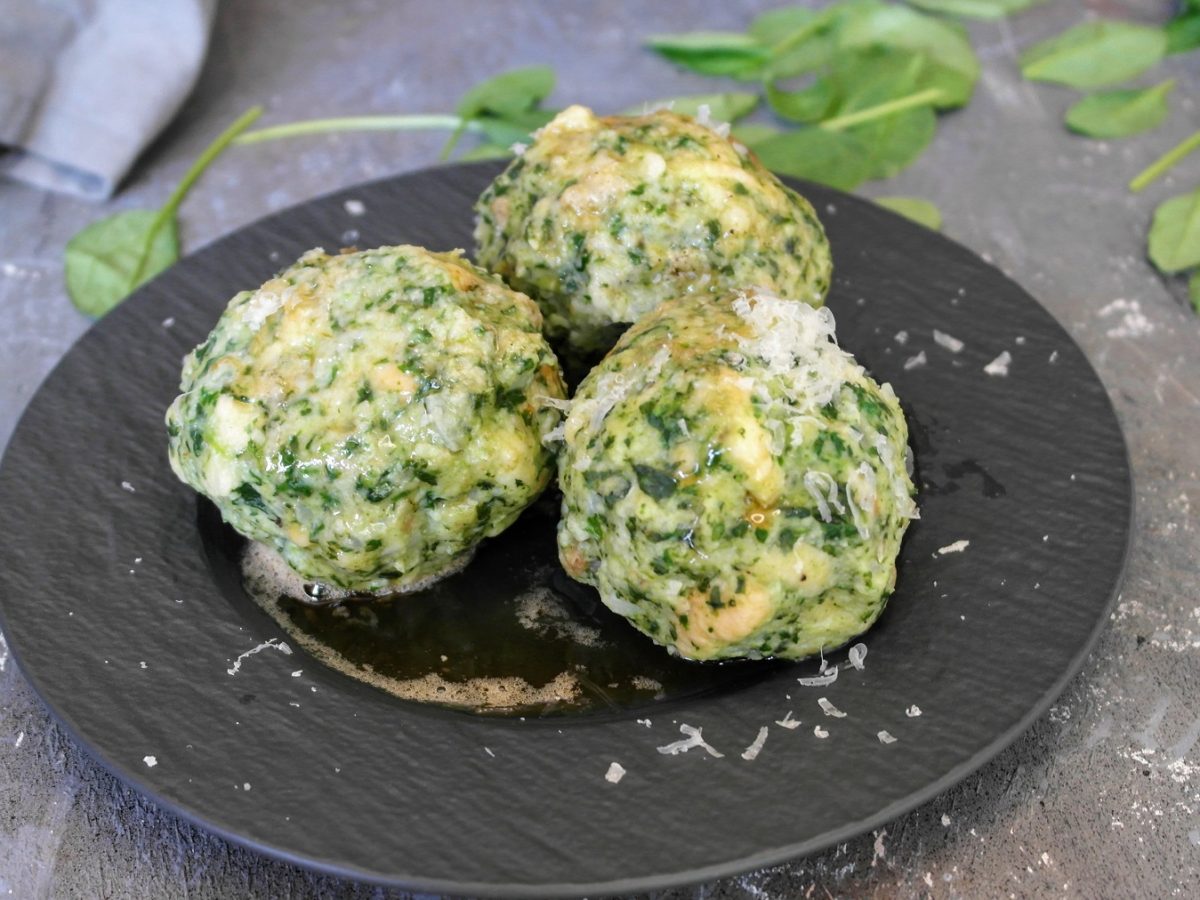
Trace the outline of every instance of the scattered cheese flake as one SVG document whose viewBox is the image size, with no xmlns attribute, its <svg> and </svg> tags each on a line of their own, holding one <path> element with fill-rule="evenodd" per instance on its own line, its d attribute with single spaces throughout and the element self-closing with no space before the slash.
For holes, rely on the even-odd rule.
<svg viewBox="0 0 1200 900">
<path fill-rule="evenodd" d="M 640 719 L 636 720 L 638 725 L 643 725 L 648 728 L 650 728 L 652 724 L 651 720 L 648 718 L 644 719 Z"/>
<path fill-rule="evenodd" d="M 909 336 L 907 330 L 901 330 L 896 333 L 894 337 L 895 342 L 902 346 L 907 344 Z"/>
<path fill-rule="evenodd" d="M 366 206 L 362 201 L 355 199 L 349 199 L 344 202 L 344 208 L 347 213 L 352 216 L 362 216 L 366 211 Z"/>
<path fill-rule="evenodd" d="M 120 485 L 122 489 L 128 492 L 132 493 L 136 492 L 135 487 L 128 481 L 122 481 Z"/>
<path fill-rule="evenodd" d="M 868 649 L 866 645 L 860 642 L 850 647 L 848 653 L 848 660 L 853 668 L 857 670 L 863 670 L 865 657 L 867 655 Z"/>
<path fill-rule="evenodd" d="M 176 321 L 174 317 L 167 317 L 161 322 L 162 327 L 168 329 L 173 327 Z"/>
<path fill-rule="evenodd" d="M 23 743 L 25 738 L 25 733 L 22 729 L 15 741 L 14 745 L 14 749 L 19 749 Z M 154 757 L 147 757 L 147 759 L 151 759 Z"/>
<path fill-rule="evenodd" d="M 911 718 L 922 716 L 922 710 L 915 704 L 908 706 L 905 712 L 906 716 Z"/>
<path fill-rule="evenodd" d="M 969 546 L 970 541 L 965 539 L 961 539 L 948 545 L 942 547 L 937 550 L 935 555 L 944 555 L 963 552 Z"/>
<path fill-rule="evenodd" d="M 750 746 L 749 746 L 742 752 L 741 757 L 747 761 L 753 761 L 759 754 L 766 741 L 768 734 L 768 727 L 764 726 L 759 729 L 756 737 Z"/>
<path fill-rule="evenodd" d="M 1002 377 L 1009 375 L 1009 366 L 1012 360 L 1011 354 L 1007 351 L 1003 351 L 992 361 L 984 367 L 983 371 L 990 376 L 997 376 Z"/>
<path fill-rule="evenodd" d="M 286 655 L 291 655 L 293 650 L 284 642 L 276 638 L 271 638 L 251 649 L 242 653 L 235 659 L 231 668 L 227 669 L 227 674 L 232 676 L 237 674 L 240 670 L 242 661 L 248 657 L 269 648 L 278 650 Z"/>
<path fill-rule="evenodd" d="M 302 674 L 302 670 L 297 670 L 291 673 L 291 677 L 300 677 Z"/>
<path fill-rule="evenodd" d="M 820 725 L 814 726 L 814 735 L 818 738 L 823 739 L 828 737 L 829 733 L 826 729 L 822 728 Z"/>
<path fill-rule="evenodd" d="M 890 744 L 896 742 L 897 739 L 885 730 L 881 730 L 877 733 L 877 737 L 880 742 L 884 744 Z"/>
<path fill-rule="evenodd" d="M 840 710 L 835 706 L 825 697 L 820 697 L 817 702 L 825 715 L 837 718 L 845 718 L 847 714 Z"/>
<path fill-rule="evenodd" d="M 248 781 L 243 784 L 243 791 L 247 791 L 251 790 L 251 785 Z"/>
<path fill-rule="evenodd" d="M 658 752 L 665 755 L 677 755 L 697 747 L 704 749 L 709 755 L 721 759 L 724 755 L 706 742 L 702 736 L 702 729 L 684 723 L 680 725 L 680 730 L 686 737 L 680 740 L 657 748 Z"/>
<path fill-rule="evenodd" d="M 941 823 L 944 827 L 948 827 L 951 823 L 951 818 L 946 814 L 941 815 Z"/>
<path fill-rule="evenodd" d="M 939 330 L 935 329 L 932 331 L 934 342 L 953 353 L 960 353 L 965 346 L 963 342 L 952 336 Z"/>
<path fill-rule="evenodd" d="M 140 661 L 139 666 L 142 669 L 146 669 L 148 664 L 144 661 Z"/>
<path fill-rule="evenodd" d="M 801 724 L 801 721 L 794 718 L 790 709 L 782 720 L 776 720 L 775 724 L 789 730 L 794 730 Z"/>
<path fill-rule="evenodd" d="M 528 145 L 520 142 L 514 142 L 509 149 L 516 156 L 521 156 L 528 150 Z"/>
<path fill-rule="evenodd" d="M 619 783 L 627 771 L 617 762 L 613 761 L 610 765 L 605 775 L 605 780 L 614 784 Z"/>
<path fill-rule="evenodd" d="M 906 370 L 911 370 L 923 366 L 927 363 L 927 357 L 925 351 L 923 350 L 917 354 L 905 360 L 902 367 Z"/>
<path fill-rule="evenodd" d="M 495 756 L 494 752 L 488 747 L 484 746 L 484 750 L 489 756 L 494 758 Z"/>
<path fill-rule="evenodd" d="M 839 669 L 835 666 L 825 673 L 814 677 L 801 677 L 797 678 L 797 682 L 803 686 L 808 687 L 820 687 L 829 685 L 833 683 L 837 680 Z"/>
<path fill-rule="evenodd" d="M 157 765 L 157 761 L 156 756 L 152 755 L 146 755 L 143 759 L 144 764 L 151 769 Z"/>
</svg>

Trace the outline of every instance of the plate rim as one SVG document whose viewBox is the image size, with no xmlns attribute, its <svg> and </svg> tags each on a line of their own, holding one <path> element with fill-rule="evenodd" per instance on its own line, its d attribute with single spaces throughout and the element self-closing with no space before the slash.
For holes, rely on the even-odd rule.
<svg viewBox="0 0 1200 900">
<path fill-rule="evenodd" d="M 0 594 L 0 628 L 16 666 L 51 717 L 100 767 L 165 811 L 231 843 L 275 860 L 323 875 L 387 887 L 441 895 L 510 898 L 543 898 L 621 895 L 695 885 L 805 858 L 875 829 L 927 803 L 981 769 L 1021 737 L 1045 713 L 1082 669 L 1109 623 L 1124 584 L 1135 539 L 1137 504 L 1134 474 L 1128 441 L 1110 394 L 1089 356 L 1056 316 L 1014 278 L 970 248 L 941 233 L 927 229 L 929 236 L 945 242 L 1018 287 L 1053 323 L 1075 349 L 1093 379 L 1103 390 L 1104 410 L 1110 417 L 1121 446 L 1126 507 L 1122 552 L 1110 593 L 1083 643 L 1055 681 L 1015 723 L 975 753 L 934 780 L 865 818 L 854 820 L 809 839 L 700 868 L 597 882 L 521 883 L 472 882 L 416 876 L 399 878 L 349 864 L 295 853 L 223 827 L 149 787 L 137 770 L 105 757 L 61 710 L 47 699 L 39 679 L 24 666 L 19 645 L 12 640 L 7 620 L 5 596 Z M 177 264 L 247 228 L 351 191 L 368 192 L 380 184 L 469 168 L 500 171 L 505 161 L 484 160 L 439 164 L 394 173 L 366 181 L 342 186 L 271 212 L 219 234 L 179 259 Z M 67 349 L 39 383 L 17 419 L 0 459 L 0 471 L 7 461 L 14 440 L 48 383 L 102 320 L 98 318 Z M 875 212 L 912 226 L 911 221 L 862 197 L 834 188 L 775 173 L 786 184 L 803 194 L 809 187 L 838 194 L 838 202 L 869 207 Z M 175 264 L 134 291 L 122 304 L 134 301 L 174 268 Z"/>
</svg>

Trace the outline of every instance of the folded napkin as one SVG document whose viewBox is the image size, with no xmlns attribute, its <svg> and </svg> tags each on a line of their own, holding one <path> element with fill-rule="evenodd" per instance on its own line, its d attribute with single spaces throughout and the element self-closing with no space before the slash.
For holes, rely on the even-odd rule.
<svg viewBox="0 0 1200 900">
<path fill-rule="evenodd" d="M 196 81 L 205 55 L 217 0 L 2 0 L 0 20 L 0 146 L 0 173 L 36 186 L 99 200 L 111 195 L 142 151 L 174 115 Z"/>
</svg>

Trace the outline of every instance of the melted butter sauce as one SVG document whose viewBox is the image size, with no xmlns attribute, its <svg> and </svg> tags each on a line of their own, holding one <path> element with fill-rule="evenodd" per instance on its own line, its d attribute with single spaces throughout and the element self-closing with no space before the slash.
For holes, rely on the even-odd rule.
<svg viewBox="0 0 1200 900">
<path fill-rule="evenodd" d="M 556 514 L 553 503 L 546 497 L 501 536 L 484 543 L 468 566 L 419 591 L 385 597 L 350 598 L 314 606 L 302 583 L 273 551 L 255 543 L 243 546 L 240 562 L 243 584 L 249 596 L 287 633 L 289 640 L 323 664 L 402 699 L 488 715 L 543 716 L 638 708 L 663 700 L 692 696 L 761 677 L 777 665 L 767 662 L 695 663 L 671 656 L 601 605 L 595 590 L 568 579 L 558 563 L 554 533 Z"/>
</svg>

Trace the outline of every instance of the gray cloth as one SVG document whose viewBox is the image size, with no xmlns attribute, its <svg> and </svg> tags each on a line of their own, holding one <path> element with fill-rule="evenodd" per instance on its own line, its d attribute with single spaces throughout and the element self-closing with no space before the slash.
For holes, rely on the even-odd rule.
<svg viewBox="0 0 1200 900">
<path fill-rule="evenodd" d="M 99 200 L 110 196 L 142 151 L 175 114 L 195 82 L 204 58 L 217 0 L 0 0 L 0 146 L 0 173 L 36 186 Z"/>
</svg>

